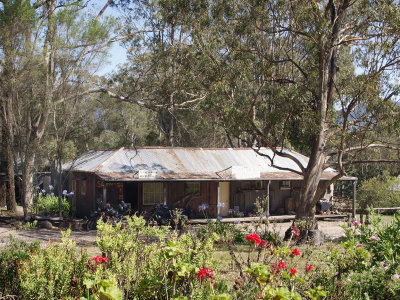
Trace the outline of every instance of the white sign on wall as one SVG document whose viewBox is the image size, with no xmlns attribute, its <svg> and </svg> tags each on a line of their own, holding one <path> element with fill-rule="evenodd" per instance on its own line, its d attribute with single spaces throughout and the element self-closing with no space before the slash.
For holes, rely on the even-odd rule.
<svg viewBox="0 0 400 300">
<path fill-rule="evenodd" d="M 260 179 L 260 168 L 251 168 L 243 166 L 232 166 L 232 178 L 235 179 Z"/>
<path fill-rule="evenodd" d="M 139 175 L 139 179 L 154 179 L 158 177 L 158 173 L 157 170 L 139 170 L 138 177 Z"/>
</svg>

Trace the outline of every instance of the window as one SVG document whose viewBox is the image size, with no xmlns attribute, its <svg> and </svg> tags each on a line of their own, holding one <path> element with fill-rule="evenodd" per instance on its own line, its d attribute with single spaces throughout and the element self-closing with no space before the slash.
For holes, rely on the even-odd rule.
<svg viewBox="0 0 400 300">
<path fill-rule="evenodd" d="M 80 195 L 85 196 L 86 194 L 86 180 L 81 180 L 80 183 Z"/>
<path fill-rule="evenodd" d="M 163 203 L 163 183 L 159 182 L 155 183 L 143 183 L 143 205 L 150 205 L 159 204 Z"/>
<path fill-rule="evenodd" d="M 252 181 L 251 184 L 251 188 L 254 189 L 259 190 L 263 189 L 263 181 L 259 181 L 261 180 L 257 181 Z"/>
<path fill-rule="evenodd" d="M 281 181 L 280 184 L 280 189 L 290 189 L 290 181 Z"/>
<path fill-rule="evenodd" d="M 186 182 L 185 187 L 185 195 L 200 195 L 200 182 Z"/>
</svg>

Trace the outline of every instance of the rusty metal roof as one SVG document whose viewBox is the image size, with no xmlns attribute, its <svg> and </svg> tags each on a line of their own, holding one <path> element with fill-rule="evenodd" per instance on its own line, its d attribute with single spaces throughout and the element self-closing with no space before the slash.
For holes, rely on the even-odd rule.
<svg viewBox="0 0 400 300">
<path fill-rule="evenodd" d="M 263 148 L 258 151 L 264 155 L 257 154 L 252 148 L 204 148 L 139 147 L 135 148 L 122 148 L 115 150 L 100 151 L 96 150 L 89 151 L 73 161 L 65 165 L 63 169 L 73 171 L 94 173 L 106 181 L 163 180 L 234 180 L 233 169 L 240 167 L 250 170 L 259 170 L 259 176 L 251 179 L 290 180 L 301 180 L 302 176 L 290 171 L 281 170 L 272 166 L 270 159 L 263 155 L 273 158 L 274 164 L 282 168 L 300 171 L 299 167 L 290 159 L 278 156 L 273 157 L 273 152 L 269 149 Z M 287 149 L 283 151 L 295 156 L 305 167 L 309 159 L 298 153 Z M 157 178 L 140 178 L 139 171 L 156 172 Z M 337 173 L 332 169 L 327 169 L 323 172 L 322 179 L 330 179 Z M 352 180 L 351 176 L 342 179 Z"/>
</svg>

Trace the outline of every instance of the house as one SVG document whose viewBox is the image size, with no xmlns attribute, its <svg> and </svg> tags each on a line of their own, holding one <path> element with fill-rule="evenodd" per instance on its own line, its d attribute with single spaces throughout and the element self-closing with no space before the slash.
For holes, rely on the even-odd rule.
<svg viewBox="0 0 400 300">
<path fill-rule="evenodd" d="M 136 211 L 148 210 L 157 203 L 163 203 L 172 208 L 190 207 L 195 216 L 203 216 L 198 207 L 203 204 L 208 204 L 207 214 L 209 217 L 226 216 L 233 213 L 247 215 L 254 211 L 256 198 L 267 197 L 269 199 L 267 211 L 272 214 L 286 214 L 295 211 L 295 204 L 299 196 L 302 177 L 294 172 L 283 170 L 279 168 L 299 170 L 298 166 L 290 159 L 274 155 L 270 149 L 263 148 L 259 150 L 259 154 L 251 148 L 204 148 L 137 147 L 112 150 L 92 150 L 64 166 L 63 170 L 69 174 L 74 195 L 73 203 L 78 216 L 88 215 L 101 202 L 115 205 L 122 200 L 131 204 L 132 209 Z M 287 148 L 283 150 L 293 155 L 306 166 L 308 158 Z M 337 173 L 332 169 L 327 169 L 323 172 L 322 180 L 329 180 Z M 333 184 L 323 198 L 329 201 L 333 195 Z M 280 168 L 271 166 L 271 160 L 265 156 L 274 157 L 274 164 Z M 343 177 L 342 180 L 354 180 L 354 177 Z"/>
</svg>

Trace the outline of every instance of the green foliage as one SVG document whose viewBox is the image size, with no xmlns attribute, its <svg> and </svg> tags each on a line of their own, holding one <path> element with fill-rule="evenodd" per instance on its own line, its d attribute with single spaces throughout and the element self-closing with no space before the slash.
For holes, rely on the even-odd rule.
<svg viewBox="0 0 400 300">
<path fill-rule="evenodd" d="M 86 288 L 85 294 L 87 295 L 87 298 L 81 296 L 80 299 L 85 299 L 89 300 L 93 299 L 101 299 L 122 300 L 122 294 L 121 290 L 117 287 L 117 281 L 114 276 L 104 269 L 101 264 L 96 269 L 95 273 L 87 273 L 83 282 Z M 103 279 L 103 277 L 108 277 L 107 279 Z"/>
<path fill-rule="evenodd" d="M 208 222 L 207 225 L 201 228 L 201 233 L 204 235 L 210 235 L 215 234 L 218 236 L 218 240 L 225 241 L 223 242 L 231 241 L 237 244 L 242 244 L 246 243 L 245 237 L 246 235 L 244 231 L 239 227 L 231 223 L 225 223 L 217 221 L 218 222 Z"/>
<path fill-rule="evenodd" d="M 68 239 L 69 232 L 63 233 L 62 244 L 51 244 L 41 250 L 37 243 L 30 245 L 11 240 L 10 244 L 0 252 L 0 296 L 11 293 L 23 299 L 54 299 L 79 297 L 83 299 L 153 299 L 157 298 L 182 299 L 289 299 L 295 300 L 304 298 L 313 300 L 332 299 L 395 299 L 400 293 L 400 281 L 399 246 L 400 214 L 389 224 L 383 224 L 379 216 L 372 213 L 369 226 L 357 222 L 351 227 L 346 229 L 346 240 L 339 244 L 328 245 L 324 250 L 308 247 L 304 249 L 291 249 L 289 242 L 279 247 L 260 239 L 254 234 L 247 236 L 248 246 L 238 245 L 248 253 L 237 253 L 234 247 L 232 229 L 220 224 L 194 234 L 189 233 L 179 236 L 168 228 L 148 227 L 142 217 L 128 217 L 126 227 L 119 223 L 114 226 L 99 221 L 97 242 L 103 257 L 97 256 L 89 260 L 87 253 L 77 253 L 75 244 Z M 234 283 L 230 282 L 231 275 L 222 280 L 222 273 L 212 258 L 216 240 L 227 246 L 233 262 L 230 271 L 236 279 Z"/>
<path fill-rule="evenodd" d="M 38 222 L 39 221 L 35 220 L 32 222 L 28 222 L 24 223 L 20 222 L 19 223 L 16 227 L 17 230 L 24 230 L 35 229 L 37 226 Z"/>
<path fill-rule="evenodd" d="M 400 177 L 395 177 L 389 176 L 386 171 L 381 177 L 372 178 L 368 180 L 364 181 L 358 190 L 358 202 L 361 208 L 365 210 L 369 207 L 400 207 Z"/>
<path fill-rule="evenodd" d="M 391 272 L 400 266 L 400 212 L 398 212 L 394 215 L 394 219 L 388 224 L 383 224 L 382 220 L 379 214 L 371 212 L 370 217 L 370 225 L 364 226 L 361 227 L 360 234 L 357 239 L 363 246 L 371 252 L 372 256 L 372 263 L 377 266 L 379 262 L 391 262 L 392 268 Z"/>
<path fill-rule="evenodd" d="M 358 222 L 354 222 L 352 227 L 346 229 L 346 240 L 339 245 L 331 247 L 328 253 L 322 252 L 317 256 L 322 262 L 316 270 L 312 278 L 313 282 L 313 290 L 319 285 L 324 286 L 329 296 L 333 299 L 397 299 L 400 294 L 400 270 L 398 260 L 400 249 L 398 245 L 400 245 L 399 239 L 397 233 L 400 227 L 398 215 L 392 224 L 386 225 L 382 223 L 379 215 L 372 214 L 370 218 L 372 224 L 364 225 Z"/>
<path fill-rule="evenodd" d="M 58 214 L 59 210 L 59 199 L 57 196 L 45 195 L 38 195 L 36 199 L 35 200 L 35 208 L 36 208 L 38 212 L 42 213 L 55 215 Z M 70 215 L 71 210 L 71 206 L 69 201 L 64 197 L 61 201 L 62 207 L 62 216 L 66 216 Z"/>
<path fill-rule="evenodd" d="M 141 217 L 134 216 L 127 218 L 127 224 L 124 228 L 120 222 L 116 226 L 98 221 L 98 233 L 97 242 L 100 249 L 110 260 L 109 271 L 118 278 L 118 284 L 123 290 L 123 295 L 129 298 L 135 295 L 141 295 L 141 299 L 153 299 L 157 297 L 164 298 L 168 295 L 172 297 L 188 295 L 195 295 L 195 297 L 207 297 L 212 291 L 208 289 L 200 289 L 200 283 L 197 279 L 197 270 L 205 265 L 209 266 L 213 247 L 213 239 L 191 234 L 183 234 L 178 238 L 175 233 L 171 234 L 166 226 L 161 228 L 145 226 L 145 220 Z"/>
<path fill-rule="evenodd" d="M 19 295 L 21 288 L 21 283 L 18 277 L 19 271 L 19 267 L 27 262 L 30 256 L 31 255 L 39 250 L 39 244 L 37 241 L 31 244 L 15 240 L 10 235 L 10 243 L 5 247 L 0 250 L 0 296 L 11 295 Z"/>
<path fill-rule="evenodd" d="M 50 244 L 45 248 L 30 255 L 28 260 L 22 265 L 19 271 L 20 289 L 19 293 L 22 298 L 31 299 L 59 299 L 66 295 L 75 296 L 79 296 L 83 286 L 83 280 L 87 266 L 87 262 L 89 258 L 87 252 L 77 253 L 75 244 L 67 238 L 70 230 L 64 236 L 61 244 Z"/>
</svg>

